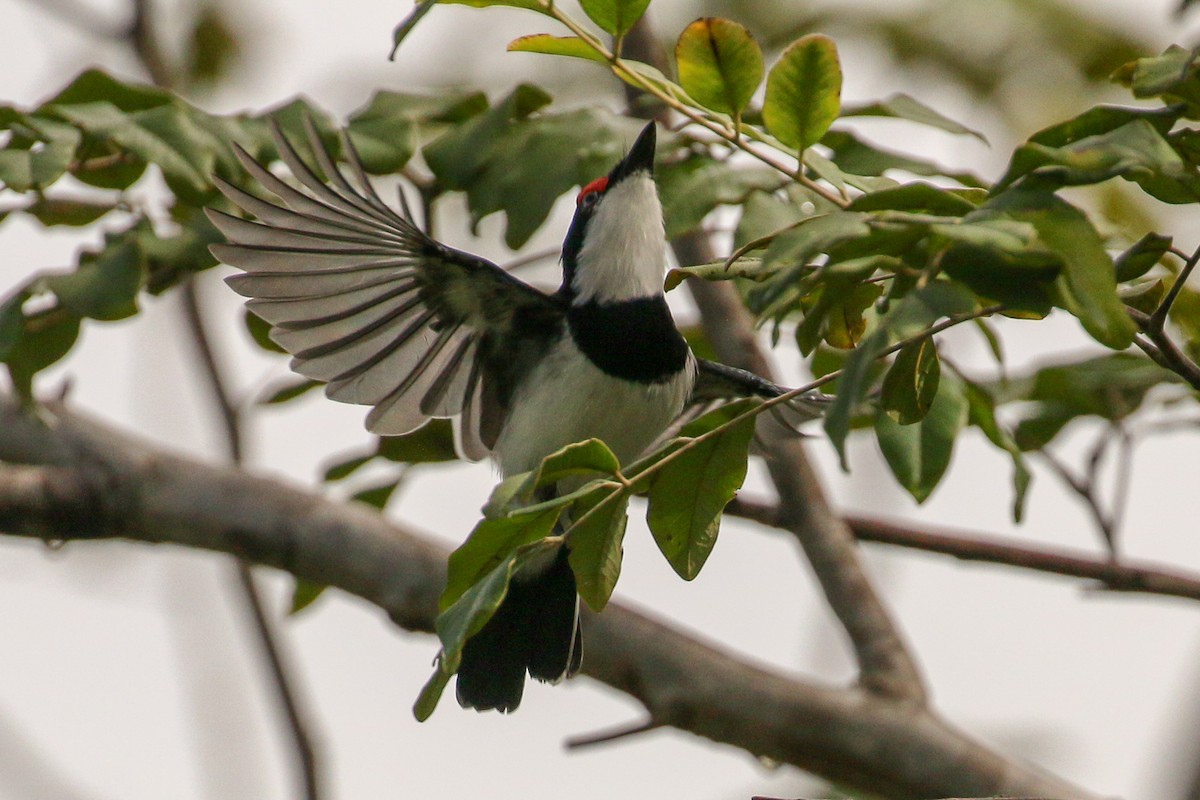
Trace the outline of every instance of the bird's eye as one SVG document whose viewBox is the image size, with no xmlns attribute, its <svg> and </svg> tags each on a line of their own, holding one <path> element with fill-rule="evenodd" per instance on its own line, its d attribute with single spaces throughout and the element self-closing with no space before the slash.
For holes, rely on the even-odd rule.
<svg viewBox="0 0 1200 800">
<path fill-rule="evenodd" d="M 608 183 L 607 177 L 602 177 L 593 181 L 584 187 L 577 197 L 577 206 L 583 208 L 590 208 L 595 205 L 601 195 L 607 187 Z"/>
</svg>

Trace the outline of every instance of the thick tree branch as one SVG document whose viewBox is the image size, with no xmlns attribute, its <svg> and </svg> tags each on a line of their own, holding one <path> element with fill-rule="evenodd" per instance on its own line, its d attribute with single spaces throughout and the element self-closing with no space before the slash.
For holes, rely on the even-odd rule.
<svg viewBox="0 0 1200 800">
<path fill-rule="evenodd" d="M 164 453 L 58 407 L 44 410 L 42 421 L 22 414 L 13 402 L 0 402 L 0 530 L 50 540 L 114 537 L 183 545 L 239 555 L 351 593 L 383 608 L 399 626 L 431 632 L 444 582 L 447 549 L 386 520 L 366 505 L 338 503 L 231 467 L 215 467 Z M 602 615 L 587 615 L 589 651 L 584 673 L 641 701 L 652 724 L 667 725 L 811 771 L 852 787 L 897 798 L 1011 795 L 1032 795 L 1070 800 L 1092 798 L 1086 791 L 986 748 L 917 704 L 898 702 L 861 689 L 824 687 L 766 671 L 615 603 Z"/>
<path fill-rule="evenodd" d="M 780 525 L 797 537 L 834 613 L 843 625 L 854 648 L 860 667 L 860 681 L 865 688 L 899 699 L 920 703 L 925 701 L 925 690 L 917 666 L 891 617 L 870 582 L 858 556 L 853 538 L 843 522 L 831 510 L 823 490 L 798 438 L 779 436 L 766 443 L 766 462 L 780 499 Z M 755 338 L 752 319 L 730 284 L 692 280 L 687 282 L 700 311 L 707 332 L 721 360 L 771 379 L 773 370 Z M 673 243 L 681 263 L 702 263 L 713 258 L 707 238 L 691 235 Z"/>
<path fill-rule="evenodd" d="M 950 556 L 960 560 L 995 564 L 1063 576 L 1097 581 L 1103 589 L 1115 592 L 1138 593 L 1200 600 L 1200 576 L 1141 562 L 1087 557 L 1053 549 L 1012 544 L 980 538 L 977 533 L 940 528 L 936 530 L 927 527 L 847 514 L 845 520 L 858 541 L 877 543 Z M 773 527 L 779 527 L 779 505 L 738 496 L 725 508 L 726 513 Z"/>
<path fill-rule="evenodd" d="M 775 437 L 766 443 L 767 462 L 786 517 L 784 526 L 797 537 L 831 607 L 848 634 L 860 669 L 860 683 L 866 690 L 907 702 L 925 703 L 925 689 L 916 663 L 861 565 L 853 539 L 843 522 L 830 511 L 825 495 L 798 439 Z M 691 280 L 687 283 L 700 312 L 705 330 L 721 361 L 772 378 L 772 367 L 756 340 L 753 321 L 731 284 Z M 668 66 L 663 51 L 644 16 L 625 37 L 624 50 L 629 56 L 666 70 Z M 706 263 L 716 258 L 707 234 L 697 232 L 678 238 L 671 243 L 680 264 Z M 631 105 L 635 105 L 637 93 L 626 86 Z"/>
</svg>

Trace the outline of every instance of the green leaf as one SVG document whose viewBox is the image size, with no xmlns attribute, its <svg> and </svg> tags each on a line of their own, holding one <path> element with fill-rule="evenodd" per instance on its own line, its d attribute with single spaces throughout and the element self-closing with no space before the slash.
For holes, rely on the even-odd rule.
<svg viewBox="0 0 1200 800">
<path fill-rule="evenodd" d="M 790 147 L 802 151 L 821 140 L 839 114 L 842 77 L 835 42 L 824 35 L 811 34 L 802 37 L 789 46 L 769 73 L 763 109 L 763 120 L 771 134 Z"/>
<path fill-rule="evenodd" d="M 25 320 L 23 312 L 23 305 L 29 298 L 30 294 L 26 289 L 16 292 L 0 303 L 0 362 L 6 361 L 9 353 L 18 343 L 23 335 Z"/>
<path fill-rule="evenodd" d="M 295 578 L 291 607 L 288 614 L 295 615 L 309 607 L 317 598 L 321 596 L 328 586 L 303 579 Z"/>
<path fill-rule="evenodd" d="M 270 337 L 271 326 L 247 308 L 243 312 L 243 322 L 245 328 L 255 343 L 264 350 L 277 353 L 287 353 L 284 349 L 275 343 Z"/>
<path fill-rule="evenodd" d="M 1073 363 L 1042 368 L 1036 374 L 1028 400 L 1063 404 L 1079 415 L 1093 415 L 1115 421 L 1129 416 L 1142 404 L 1148 392 L 1155 387 L 1164 384 L 1177 384 L 1182 379 L 1143 356 L 1130 353 L 1114 353 Z"/>
<path fill-rule="evenodd" d="M 466 639 L 478 632 L 494 614 L 506 595 L 510 581 L 524 566 L 544 564 L 557 553 L 563 543 L 553 539 L 541 539 L 522 545 L 504 555 L 489 572 L 482 575 L 449 605 L 444 603 L 449 593 L 443 595 L 442 611 L 438 616 L 435 626 L 443 646 L 441 668 L 452 672 L 457 670 L 461 657 L 461 651 Z M 451 567 L 451 578 L 455 577 L 453 561 Z"/>
<path fill-rule="evenodd" d="M 257 402 L 261 405 L 268 405 L 285 403 L 304 395 L 314 389 L 324 386 L 323 382 L 307 379 L 299 379 L 297 380 L 290 380 L 265 393 L 262 399 Z"/>
<path fill-rule="evenodd" d="M 881 318 L 879 324 L 846 359 L 834 402 L 826 413 L 824 426 L 830 441 L 838 452 L 843 469 L 849 470 L 844 447 L 854 410 L 869 390 L 873 365 L 891 343 L 914 336 L 927 329 L 940 318 L 957 316 L 974 311 L 978 307 L 976 298 L 961 285 L 940 279 L 907 294 Z"/>
<path fill-rule="evenodd" d="M 606 444 L 598 439 L 589 439 L 582 442 L 571 444 L 544 458 L 529 483 L 530 497 L 538 489 L 556 484 L 564 479 L 585 476 L 592 477 L 596 475 L 615 475 L 620 469 L 620 463 L 616 456 Z"/>
<path fill-rule="evenodd" d="M 867 104 L 851 106 L 842 110 L 841 117 L 865 116 L 897 118 L 936 128 L 953 134 L 973 136 L 985 144 L 989 141 L 983 134 L 943 115 L 930 107 L 908 95 L 900 93 L 892 95 L 882 100 Z"/>
<path fill-rule="evenodd" d="M 740 258 L 727 265 L 724 259 L 704 264 L 673 268 L 668 269 L 663 289 L 668 292 L 676 288 L 689 277 L 694 277 L 709 281 L 731 280 L 741 278 L 759 281 L 763 280 L 768 276 L 762 269 L 762 259 Z"/>
<path fill-rule="evenodd" d="M 37 115 L 23 114 L 10 110 L 14 117 L 8 142 L 0 152 L 0 179 L 8 189 L 21 192 L 48 187 L 62 176 L 76 158 L 76 152 L 83 138 L 76 128 L 61 121 Z"/>
<path fill-rule="evenodd" d="M 879 190 L 858 196 L 846 208 L 851 211 L 873 211 L 900 210 L 927 213 L 937 215 L 961 217 L 978 209 L 978 205 L 960 195 L 943 188 L 922 182 L 913 182 Z"/>
<path fill-rule="evenodd" d="M 464 123 L 453 128 L 425 147 L 423 151 L 426 160 L 440 182 L 448 189 L 465 190 L 492 155 L 495 140 L 501 137 L 508 127 L 550 103 L 552 98 L 541 89 L 530 84 L 520 84 L 503 100 L 486 111 L 476 115 Z"/>
<path fill-rule="evenodd" d="M 598 26 L 607 33 L 618 38 L 623 37 L 644 14 L 651 0 L 580 0 L 580 4 L 587 16 Z"/>
<path fill-rule="evenodd" d="M 480 92 L 460 92 L 448 90 L 437 95 L 419 95 L 387 91 L 377 92 L 367 105 L 350 115 L 346 131 L 366 171 L 372 174 L 392 174 L 401 170 L 414 154 L 423 136 L 462 123 L 487 109 L 487 98 Z"/>
<path fill-rule="evenodd" d="M 377 455 L 373 452 L 342 459 L 326 467 L 322 476 L 322 482 L 333 482 L 345 479 L 373 460 Z"/>
<path fill-rule="evenodd" d="M 936 345 L 930 336 L 908 344 L 899 351 L 882 384 L 881 407 L 892 419 L 901 425 L 909 425 L 921 421 L 927 414 L 934 400 L 940 381 L 940 362 L 938 358 Z"/>
<path fill-rule="evenodd" d="M 855 175 L 878 176 L 894 169 L 920 176 L 945 176 L 969 187 L 980 187 L 985 185 L 984 181 L 972 173 L 947 169 L 930 161 L 891 151 L 871 143 L 852 133 L 838 130 L 829 130 L 820 142 L 832 151 L 832 159 L 844 172 Z"/>
<path fill-rule="evenodd" d="M 750 402 L 738 402 L 719 408 L 685 426 L 677 440 L 688 449 L 676 456 L 652 476 L 648 492 L 647 522 L 659 548 L 678 575 L 688 581 L 697 576 L 715 544 L 724 507 L 733 497 L 745 478 L 748 446 L 754 430 L 754 417 L 749 417 L 697 443 L 689 441 L 733 419 L 750 407 Z"/>
<path fill-rule="evenodd" d="M 925 501 L 939 482 L 950 462 L 956 437 L 965 424 L 968 416 L 968 405 L 961 382 L 952 374 L 947 374 L 939 381 L 936 395 L 926 415 L 918 422 L 908 425 L 899 424 L 887 413 L 877 413 L 875 420 L 875 429 L 881 449 L 890 468 L 900 484 L 920 503 Z"/>
<path fill-rule="evenodd" d="M 544 220 L 559 197 L 574 186 L 583 185 L 610 169 L 622 157 L 624 144 L 631 140 L 629 122 L 604 110 L 588 109 L 532 118 L 526 116 L 548 97 L 531 89 L 525 101 L 515 96 L 447 133 L 425 148 L 424 154 L 439 183 L 439 189 L 466 190 L 473 225 L 487 215 L 501 210 L 507 215 L 506 243 L 514 249 L 523 245 Z M 521 152 L 522 158 L 514 160 L 511 154 Z"/>
<path fill-rule="evenodd" d="M 1195 50 L 1187 50 L 1177 45 L 1172 45 L 1158 57 L 1141 58 L 1126 64 L 1114 72 L 1112 79 L 1132 89 L 1134 96 L 1139 98 L 1160 97 L 1169 102 L 1181 100 L 1189 104 L 1189 116 L 1196 118 L 1197 109 L 1200 105 L 1200 80 L 1197 75 L 1200 70 L 1200 54 Z"/>
<path fill-rule="evenodd" d="M 858 283 L 847 294 L 830 304 L 822 326 L 824 341 L 831 347 L 847 351 L 857 346 L 866 330 L 867 324 L 864 312 L 873 306 L 883 292 L 882 287 L 876 283 Z M 885 263 L 899 265 L 898 261 L 887 256 L 865 257 L 871 263 L 873 272 L 875 265 Z M 830 293 L 827 286 L 822 294 L 822 300 Z M 839 262 L 838 266 L 843 266 L 854 262 Z"/>
<path fill-rule="evenodd" d="M 399 485 L 399 479 L 391 479 L 375 486 L 360 490 L 351 495 L 351 499 L 371 506 L 382 511 Z"/>
<path fill-rule="evenodd" d="M 609 62 L 594 48 L 584 40 L 574 36 L 557 37 L 550 34 L 533 34 L 517 38 L 508 44 L 507 50 L 511 52 L 527 52 L 572 57 L 604 64 Z"/>
<path fill-rule="evenodd" d="M 463 544 L 450 555 L 447 586 L 439 602 L 439 608 L 445 610 L 462 598 L 468 591 L 524 545 L 541 540 L 550 534 L 560 515 L 561 506 L 532 513 L 515 513 L 507 517 L 481 520 Z"/>
<path fill-rule="evenodd" d="M 1037 132 L 1029 138 L 1030 142 L 1054 148 L 1063 147 L 1086 138 L 1106 134 L 1135 121 L 1142 120 L 1148 123 L 1161 135 L 1167 134 L 1180 116 L 1181 110 L 1177 107 L 1155 108 L 1141 108 L 1106 105 L 1099 105 L 1091 108 L 1072 119 L 1052 125 Z"/>
<path fill-rule="evenodd" d="M 1172 237 L 1150 232 L 1121 254 L 1114 260 L 1116 281 L 1121 283 L 1137 279 L 1142 276 L 1158 263 L 1171 247 L 1173 242 Z"/>
<path fill-rule="evenodd" d="M 131 242 L 122 240 L 85 261 L 81 259 L 80 267 L 72 273 L 47 277 L 44 284 L 58 297 L 61 304 L 79 316 L 103 320 L 118 320 L 137 313 L 136 297 L 143 283 L 144 268 L 141 254 Z"/>
<path fill-rule="evenodd" d="M 1021 221 L 1029 222 L 1037 229 L 1039 240 L 1062 259 L 1065 268 L 1056 281 L 1060 304 L 1079 319 L 1089 334 L 1102 344 L 1117 350 L 1123 349 L 1132 343 L 1136 328 L 1116 294 L 1115 270 L 1101 238 L 1085 214 L 1067 202 L 1048 192 L 1013 190 L 993 199 L 988 205 Z"/>
<path fill-rule="evenodd" d="M 888 256 L 879 255 L 855 259 L 828 266 L 821 271 L 815 303 L 806 299 L 803 320 L 796 328 L 795 337 L 802 353 L 807 356 L 813 351 L 822 339 L 838 349 L 849 349 L 856 346 L 867 326 L 862 313 L 877 300 L 882 291 L 877 284 L 864 284 L 863 281 L 880 269 L 889 270 L 901 266 L 897 260 Z"/>
<path fill-rule="evenodd" d="M 1013 462 L 1013 495 L 1012 514 L 1014 522 L 1021 523 L 1023 516 L 1028 490 L 1033 476 L 1025 461 L 1024 456 L 1010 432 L 1000 425 L 995 414 L 996 401 L 992 394 L 981 386 L 958 375 L 963 384 L 968 405 L 968 422 L 982 431 L 992 444 L 1008 453 Z"/>
<path fill-rule="evenodd" d="M 867 214 L 859 212 L 840 211 L 806 218 L 788 229 L 774 233 L 763 259 L 764 268 L 774 268 L 781 265 L 790 266 L 803 266 L 820 253 L 827 253 L 830 248 L 845 241 L 866 237 L 870 234 Z"/>
<path fill-rule="evenodd" d="M 60 225 L 80 227 L 89 225 L 117 207 L 115 203 L 104 203 L 39 196 L 29 205 L 22 209 L 47 227 Z"/>
<path fill-rule="evenodd" d="M 453 673 L 446 672 L 441 669 L 441 660 L 439 656 L 435 670 L 420 692 L 413 708 L 413 715 L 420 722 L 424 722 L 432 715 Z"/>
<path fill-rule="evenodd" d="M 227 17 L 225 10 L 212 0 L 204 0 L 196 10 L 191 23 L 184 59 L 187 78 L 193 85 L 212 86 L 227 74 L 240 55 L 242 50 L 238 35 L 238 29 Z"/>
<path fill-rule="evenodd" d="M 694 157 L 664 165 L 656 171 L 656 180 L 663 205 L 668 240 L 699 228 L 705 217 L 719 206 L 742 204 L 752 192 L 776 190 L 780 185 L 780 176 L 774 170 L 732 165 L 705 157 Z"/>
<path fill-rule="evenodd" d="M 177 105 L 165 105 L 141 111 L 125 112 L 107 101 L 55 106 L 54 111 L 83 129 L 86 133 L 108 139 L 146 162 L 156 164 L 162 171 L 172 190 L 190 202 L 204 202 L 214 191 L 208 179 L 216 164 L 216 151 L 222 146 L 213 140 L 212 134 L 195 124 L 187 113 Z"/>
<path fill-rule="evenodd" d="M 612 494 L 610 490 L 590 493 L 571 504 L 570 518 L 576 521 L 566 532 L 569 548 L 569 563 L 574 573 L 579 594 L 593 611 L 600 612 L 607 605 L 619 576 L 622 562 L 622 543 L 627 523 L 628 494 L 622 491 L 616 498 L 605 500 Z"/>
<path fill-rule="evenodd" d="M 452 423 L 449 419 L 433 419 L 418 429 L 404 435 L 380 437 L 377 443 L 376 454 L 392 462 L 410 464 L 447 462 L 457 459 L 454 443 Z"/>
<path fill-rule="evenodd" d="M 1200 176 L 1194 166 L 1186 163 L 1153 124 L 1145 119 L 1137 120 L 1102 134 L 1086 137 L 1059 147 L 1051 147 L 1031 141 L 1021 146 L 1014 154 L 1007 171 L 993 189 L 993 194 L 999 193 L 1021 179 L 1046 186 L 1084 185 L 1100 183 L 1117 176 L 1137 183 L 1148 193 L 1166 203 L 1193 203 L 1200 199 Z"/>
<path fill-rule="evenodd" d="M 11 300 L 5 304 L 4 335 L 9 341 L 2 358 L 7 365 L 14 389 L 24 400 L 32 400 L 33 379 L 38 372 L 55 363 L 68 353 L 78 337 L 81 318 L 66 308 L 54 308 L 27 316 L 21 315 L 21 333 L 16 339 L 12 340 L 13 314 L 19 312 L 20 302 L 17 303 L 17 312 L 12 311 Z"/>
<path fill-rule="evenodd" d="M 751 33 L 739 23 L 717 17 L 706 17 L 694 21 L 685 28 L 676 43 L 675 54 L 680 86 L 706 108 L 736 117 L 745 110 L 762 80 L 764 72 L 763 54 Z"/>
<path fill-rule="evenodd" d="M 480 630 L 494 614 L 506 596 L 511 580 L 524 567 L 532 563 L 543 563 L 554 555 L 561 545 L 559 541 L 547 540 L 527 545 L 510 554 L 494 569 L 471 587 L 452 605 L 440 613 L 434 625 L 443 647 L 436 660 L 435 672 L 423 688 L 414 706 L 414 716 L 420 721 L 427 719 L 433 712 L 452 675 L 459 669 L 464 642 Z"/>
<path fill-rule="evenodd" d="M 84 104 L 103 100 L 123 112 L 134 112 L 166 105 L 173 101 L 174 96 L 167 90 L 145 84 L 121 81 L 98 69 L 89 69 L 80 74 L 65 88 L 43 105 L 47 106 Z"/>
</svg>

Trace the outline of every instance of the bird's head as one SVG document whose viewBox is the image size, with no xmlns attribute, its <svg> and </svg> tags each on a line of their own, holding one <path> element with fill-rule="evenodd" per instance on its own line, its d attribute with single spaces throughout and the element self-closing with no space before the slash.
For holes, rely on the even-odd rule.
<svg viewBox="0 0 1200 800">
<path fill-rule="evenodd" d="M 561 291 L 574 303 L 615 302 L 660 294 L 663 285 L 665 234 L 662 210 L 653 176 L 656 139 L 655 125 L 652 121 L 642 131 L 627 154 L 608 174 L 587 184 L 578 195 L 576 211 L 563 247 L 563 283 Z"/>
</svg>

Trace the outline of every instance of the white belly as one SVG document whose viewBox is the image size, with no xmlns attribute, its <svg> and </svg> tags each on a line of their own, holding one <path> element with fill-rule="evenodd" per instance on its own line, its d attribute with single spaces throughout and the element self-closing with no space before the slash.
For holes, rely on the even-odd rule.
<svg viewBox="0 0 1200 800">
<path fill-rule="evenodd" d="M 595 437 L 605 442 L 623 464 L 634 460 L 654 441 L 681 412 L 691 393 L 695 378 L 695 362 L 689 353 L 687 368 L 677 377 L 659 384 L 647 384 L 624 380 L 602 373 L 580 352 L 569 336 L 564 336 L 532 372 L 514 398 L 511 411 L 494 450 L 502 471 L 507 476 L 533 470 L 545 456 L 569 444 Z"/>
</svg>

